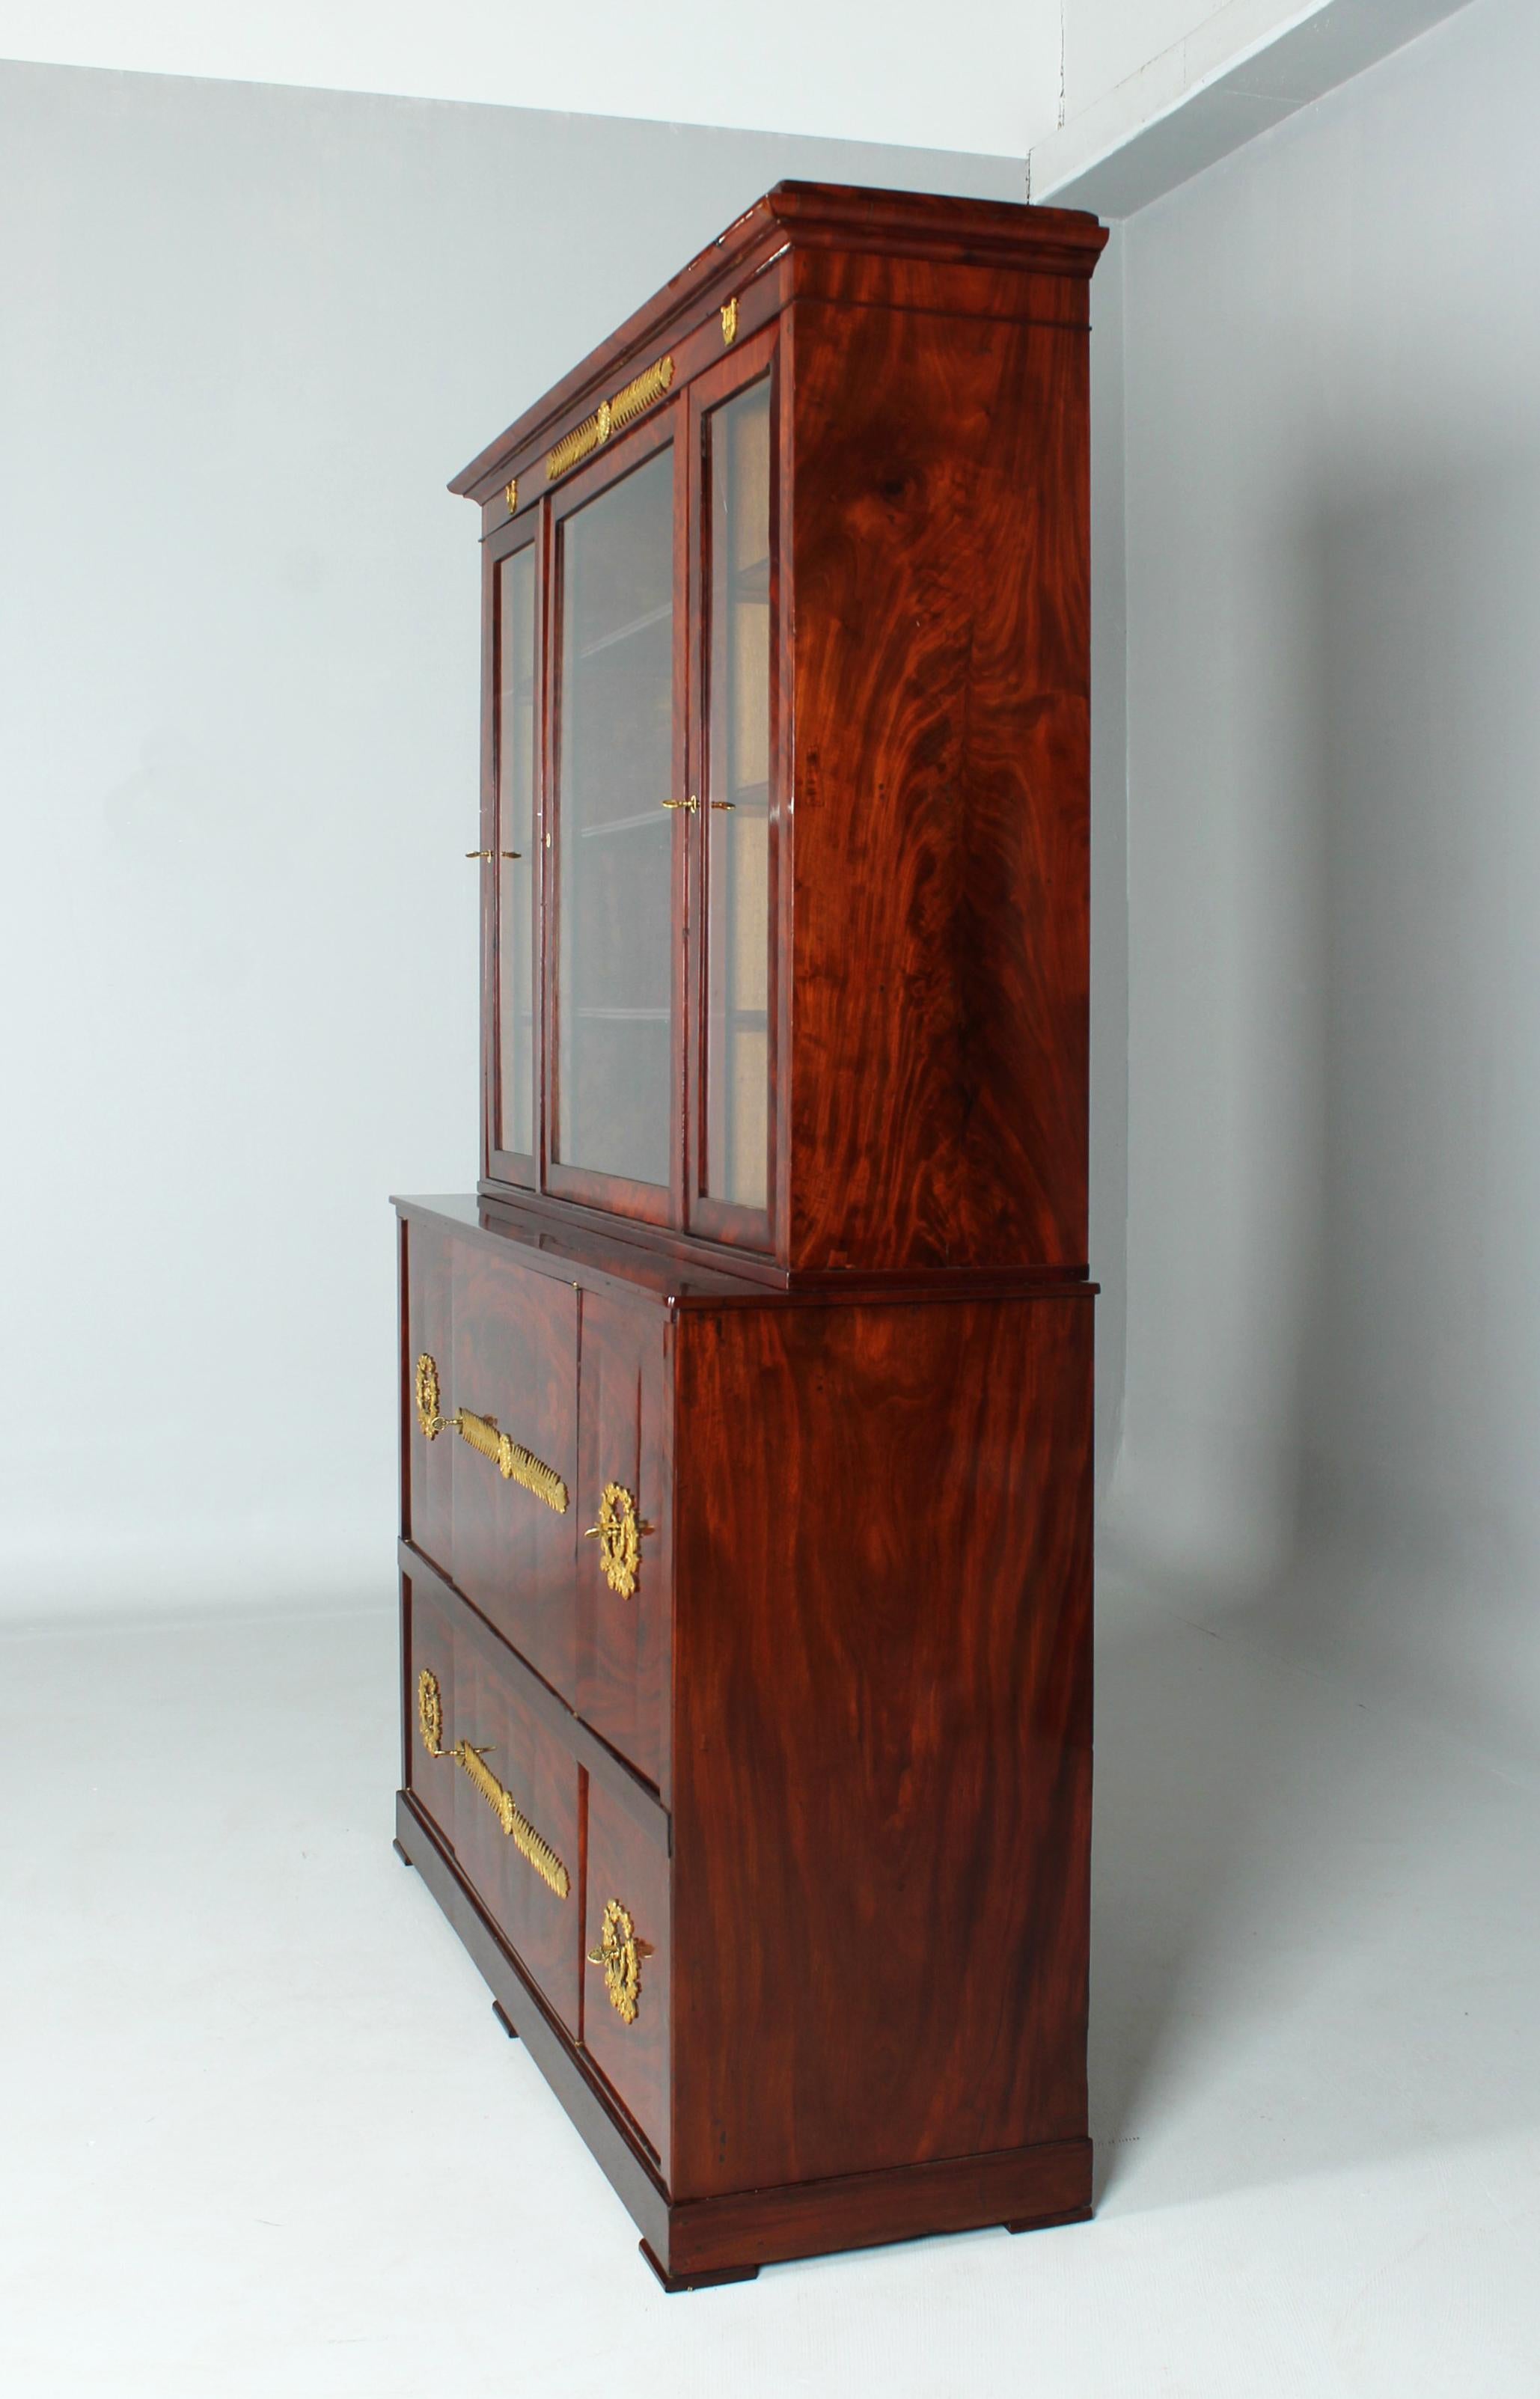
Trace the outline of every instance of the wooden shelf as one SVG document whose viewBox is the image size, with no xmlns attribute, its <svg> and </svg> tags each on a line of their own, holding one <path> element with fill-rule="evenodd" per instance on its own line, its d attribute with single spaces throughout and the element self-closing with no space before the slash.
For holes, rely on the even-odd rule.
<svg viewBox="0 0 1540 2399">
<path fill-rule="evenodd" d="M 577 827 L 578 837 L 583 840 L 591 840 L 652 825 L 667 826 L 669 820 L 661 803 L 653 808 L 623 817 Z"/>
<path fill-rule="evenodd" d="M 574 646 L 571 655 L 580 661 L 591 658 L 672 617 L 673 602 L 671 597 L 655 608 L 633 618 L 619 627 L 587 643 Z"/>
</svg>

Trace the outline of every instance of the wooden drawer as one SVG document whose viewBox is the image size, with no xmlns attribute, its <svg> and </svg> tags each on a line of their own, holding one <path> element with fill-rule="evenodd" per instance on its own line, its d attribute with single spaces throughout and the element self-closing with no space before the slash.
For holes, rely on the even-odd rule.
<svg viewBox="0 0 1540 2399">
<path fill-rule="evenodd" d="M 571 1705 L 577 1698 L 575 1610 L 578 1296 L 573 1285 L 534 1273 L 473 1243 L 443 1239 L 416 1222 L 407 1228 L 406 1536 L 436 1563 Z"/>
<path fill-rule="evenodd" d="M 462 1603 L 408 1578 L 405 1610 L 407 1785 L 450 1845 L 466 1879 L 548 2003 L 575 2038 L 579 2028 L 581 1780 L 577 1760 L 526 1706 L 515 1687 L 513 1665 L 495 1638 Z"/>
<path fill-rule="evenodd" d="M 589 2055 L 639 2129 L 667 2179 L 669 2169 L 670 1973 L 669 1861 L 656 1837 L 592 1777 L 588 1785 L 588 1852 L 585 1915 L 584 2042 Z"/>
</svg>

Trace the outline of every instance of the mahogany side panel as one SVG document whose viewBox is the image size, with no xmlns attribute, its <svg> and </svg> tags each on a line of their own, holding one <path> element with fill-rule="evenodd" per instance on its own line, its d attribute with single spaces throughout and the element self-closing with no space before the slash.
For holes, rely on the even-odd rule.
<svg viewBox="0 0 1540 2399">
<path fill-rule="evenodd" d="M 1069 329 L 800 299 L 790 310 L 794 480 L 794 1008 L 789 1266 L 880 1268 L 1036 1264 L 1079 1267 L 1087 1257 L 1088 867 L 1087 363 L 1084 337 Z M 868 263 L 844 261 L 845 286 L 859 290 Z"/>
<path fill-rule="evenodd" d="M 969 264 L 826 248 L 795 251 L 790 278 L 792 294 L 858 306 L 882 305 L 986 319 L 1010 319 L 1086 328 L 1089 318 L 1089 280 L 1042 273 L 995 263 Z"/>
<path fill-rule="evenodd" d="M 784 1306 L 684 1319 L 678 1327 L 679 1456 L 674 1866 L 676 2103 L 672 2194 L 684 2199 L 1085 2136 L 1091 1685 L 1090 1622 L 1091 1305 L 1068 1299 L 829 1309 Z"/>
</svg>

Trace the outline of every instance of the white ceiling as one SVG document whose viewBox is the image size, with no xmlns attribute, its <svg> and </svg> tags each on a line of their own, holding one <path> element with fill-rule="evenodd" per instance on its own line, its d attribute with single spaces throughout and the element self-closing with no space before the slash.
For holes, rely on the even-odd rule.
<svg viewBox="0 0 1540 2399">
<path fill-rule="evenodd" d="M 265 0 L 252 7 L 209 0 L 0 0 L 0 56 L 17 60 L 338 88 L 844 138 L 1022 157 L 1032 141 L 1057 123 L 1060 85 L 1061 0 L 951 0 L 943 10 L 917 0 L 775 0 L 775 6 L 723 5 L 723 0 L 585 0 L 577 7 L 505 0 Z"/>
<path fill-rule="evenodd" d="M 0 59 L 324 88 L 854 140 L 1020 159 L 1033 198 L 1063 197 L 1115 216 L 1131 211 L 1453 11 L 1467 0 L 782 0 L 756 7 L 725 0 L 590 0 L 561 11 L 541 0 L 0 0 Z"/>
</svg>

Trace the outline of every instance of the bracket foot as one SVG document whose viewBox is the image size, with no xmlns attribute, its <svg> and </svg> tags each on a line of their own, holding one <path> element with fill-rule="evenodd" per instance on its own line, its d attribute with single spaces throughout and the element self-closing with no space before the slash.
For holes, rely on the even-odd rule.
<svg viewBox="0 0 1540 2399">
<path fill-rule="evenodd" d="M 759 2270 L 758 2264 L 709 2270 L 696 2273 L 675 2276 L 666 2271 L 646 2242 L 642 2240 L 639 2244 L 642 2254 L 666 2293 L 673 2294 L 756 2280 Z"/>
</svg>

